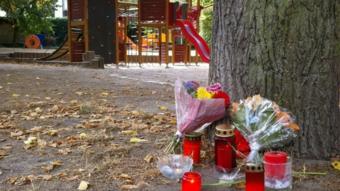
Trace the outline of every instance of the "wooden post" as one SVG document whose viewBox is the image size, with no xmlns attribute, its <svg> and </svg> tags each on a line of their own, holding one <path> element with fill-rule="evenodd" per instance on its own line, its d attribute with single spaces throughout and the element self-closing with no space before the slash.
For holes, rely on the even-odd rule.
<svg viewBox="0 0 340 191">
<path fill-rule="evenodd" d="M 165 26 L 166 42 L 165 48 L 166 54 L 165 53 L 166 57 L 165 55 L 166 68 L 168 68 L 169 58 L 168 59 L 169 55 L 169 46 L 168 48 L 169 44 L 169 22 L 168 24 L 169 16 L 169 0 L 166 0 L 165 13 L 166 13 L 165 20 Z"/>
<path fill-rule="evenodd" d="M 89 26 L 88 19 L 88 13 L 89 9 L 88 4 L 88 0 L 85 0 L 84 3 L 84 17 L 83 24 L 84 24 L 83 28 L 84 32 L 83 33 L 85 34 L 83 34 L 85 45 L 85 52 L 89 51 L 89 31 L 88 24 Z"/>
<path fill-rule="evenodd" d="M 141 28 L 141 6 L 139 1 L 138 6 L 138 18 L 137 27 L 138 31 L 137 29 L 138 33 L 138 63 L 141 68 L 142 54 L 142 43 Z"/>
<path fill-rule="evenodd" d="M 116 36 L 115 45 L 116 49 L 115 47 L 115 63 L 118 67 L 119 63 L 119 35 L 118 37 L 119 29 L 118 21 L 119 13 L 119 4 L 118 0 L 115 0 L 115 5 L 114 3 L 115 7 L 115 32 Z"/>
<path fill-rule="evenodd" d="M 69 56 L 69 62 L 73 61 L 72 60 L 71 56 L 73 52 L 72 49 L 72 37 L 71 22 L 72 22 L 71 17 L 71 0 L 68 0 L 67 4 L 68 2 L 68 40 Z"/>
</svg>

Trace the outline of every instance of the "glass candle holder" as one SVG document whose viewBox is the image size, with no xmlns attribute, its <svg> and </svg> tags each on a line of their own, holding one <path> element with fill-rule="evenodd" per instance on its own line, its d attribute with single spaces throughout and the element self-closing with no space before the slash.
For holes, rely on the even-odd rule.
<svg viewBox="0 0 340 191">
<path fill-rule="evenodd" d="M 287 168 L 283 165 L 274 165 L 277 164 L 282 164 L 287 162 L 288 158 L 288 154 L 284 152 L 280 151 L 268 151 L 270 152 L 265 152 L 263 159 L 265 172 L 265 177 L 272 178 L 270 177 L 275 177 L 280 179 L 284 178 L 285 174 L 285 168 Z"/>
<path fill-rule="evenodd" d="M 292 164 L 291 160 L 287 155 L 284 161 L 283 158 L 279 159 L 275 159 L 274 162 L 264 158 L 265 179 L 265 185 L 266 189 L 271 190 L 291 190 L 292 188 Z"/>
<path fill-rule="evenodd" d="M 223 128 L 219 126 L 216 127 L 215 140 L 215 160 L 216 170 L 220 172 L 231 172 L 236 166 L 236 155 L 235 151 L 233 147 L 235 148 L 235 141 L 234 130 L 230 128 L 228 129 Z"/>
<path fill-rule="evenodd" d="M 246 191 L 263 191 L 265 190 L 264 179 L 264 172 L 263 165 L 261 164 L 247 163 L 246 166 L 246 174 L 245 172 L 246 180 Z"/>
<path fill-rule="evenodd" d="M 202 184 L 201 175 L 197 172 L 185 172 L 182 179 L 182 191 L 201 191 Z"/>
<path fill-rule="evenodd" d="M 200 158 L 201 140 L 201 134 L 197 133 L 193 133 L 191 134 L 187 134 L 184 136 L 183 145 L 183 155 L 191 157 L 193 159 L 193 163 L 195 164 L 199 164 L 200 162 Z"/>
</svg>

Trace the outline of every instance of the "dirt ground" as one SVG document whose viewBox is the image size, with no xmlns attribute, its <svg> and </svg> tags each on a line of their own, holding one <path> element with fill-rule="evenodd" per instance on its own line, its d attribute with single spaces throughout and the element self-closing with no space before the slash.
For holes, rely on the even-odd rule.
<svg viewBox="0 0 340 191">
<path fill-rule="evenodd" d="M 174 133 L 176 124 L 174 106 L 173 83 L 178 78 L 185 80 L 196 80 L 207 83 L 208 68 L 206 65 L 173 67 L 166 69 L 157 65 L 141 69 L 135 66 L 118 68 L 110 66 L 103 70 L 86 69 L 71 67 L 59 67 L 35 65 L 0 64 L 0 190 L 30 190 L 35 191 L 56 190 L 77 190 L 81 181 L 86 181 L 90 184 L 88 190 L 103 190 L 107 191 L 126 190 L 143 190 L 166 191 L 180 190 L 180 183 L 168 180 L 161 176 L 156 166 L 156 158 L 162 154 L 162 148 L 168 144 Z M 329 161 L 314 161 L 294 160 L 294 170 L 301 171 L 304 167 L 307 171 L 326 172 L 324 176 L 301 176 L 294 179 L 294 190 L 318 190 L 332 191 L 340 190 L 340 172 L 332 169 Z M 197 168 L 202 172 L 204 183 L 214 183 L 214 175 L 211 171 L 213 161 L 212 156 L 206 155 L 203 159 L 203 165 Z M 241 183 L 240 188 L 212 187 L 203 190 L 243 190 Z"/>
</svg>

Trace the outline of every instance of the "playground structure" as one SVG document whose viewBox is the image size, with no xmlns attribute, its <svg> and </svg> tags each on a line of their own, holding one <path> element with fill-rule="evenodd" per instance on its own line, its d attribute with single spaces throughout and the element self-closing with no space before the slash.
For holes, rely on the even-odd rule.
<svg viewBox="0 0 340 191">
<path fill-rule="evenodd" d="M 186 3 L 172 2 L 168 0 L 157 1 L 155 0 L 140 0 L 136 3 L 127 2 L 120 0 L 116 0 L 117 23 L 116 24 L 118 41 L 116 41 L 116 47 L 120 47 L 116 51 L 116 63 L 122 62 L 127 63 L 137 63 L 140 65 L 143 63 L 150 63 L 154 62 L 162 64 L 181 62 L 187 63 L 193 61 L 197 63 L 199 60 L 196 53 L 197 52 L 203 62 L 210 62 L 210 51 L 208 45 L 198 33 L 199 27 L 199 19 L 201 8 L 199 0 L 198 0 L 196 6 L 192 6 L 192 1 L 188 0 Z M 192 47 L 195 47 L 196 51 L 192 56 Z"/>
<path fill-rule="evenodd" d="M 169 0 L 140 0 L 135 3 L 119 0 L 101 1 L 79 0 L 68 0 L 68 35 L 63 44 L 53 53 L 40 59 L 43 61 L 52 61 L 58 59 L 67 58 L 69 63 L 82 62 L 94 57 L 94 53 L 102 57 L 105 63 L 123 63 L 127 64 L 132 63 L 154 63 L 165 64 L 181 62 L 188 63 L 201 61 L 206 62 L 210 62 L 210 51 L 208 45 L 198 33 L 200 12 L 202 8 L 198 0 L 196 6 L 192 6 L 192 1 L 188 0 L 184 3 L 172 2 Z M 192 51 L 194 46 L 196 51 Z"/>
</svg>

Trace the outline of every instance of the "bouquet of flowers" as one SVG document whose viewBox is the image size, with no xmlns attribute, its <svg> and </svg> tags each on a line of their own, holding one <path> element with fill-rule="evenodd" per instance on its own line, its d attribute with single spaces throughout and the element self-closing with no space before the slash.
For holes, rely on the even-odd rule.
<svg viewBox="0 0 340 191">
<path fill-rule="evenodd" d="M 294 124 L 293 116 L 288 112 L 283 111 L 276 103 L 267 99 L 263 98 L 259 95 L 255 95 L 244 100 L 242 100 L 237 104 L 233 104 L 232 115 L 231 115 L 233 123 L 237 130 L 241 132 L 241 133 L 249 143 L 250 149 L 251 151 L 247 158 L 247 162 L 259 163 L 262 160 L 259 156 L 258 151 L 263 148 L 268 148 L 282 145 L 285 141 L 286 143 L 296 136 L 299 130 L 299 126 L 295 123 Z"/>
<path fill-rule="evenodd" d="M 227 93 L 223 92 L 219 83 L 210 86 L 206 88 L 201 86 L 197 82 L 193 81 L 184 82 L 177 80 L 175 84 L 176 117 L 177 119 L 177 129 L 176 136 L 172 142 L 165 150 L 167 152 L 173 152 L 179 142 L 181 136 L 186 133 L 192 133 L 203 125 L 220 119 L 225 116 L 226 110 L 230 105 L 230 99 Z"/>
</svg>

